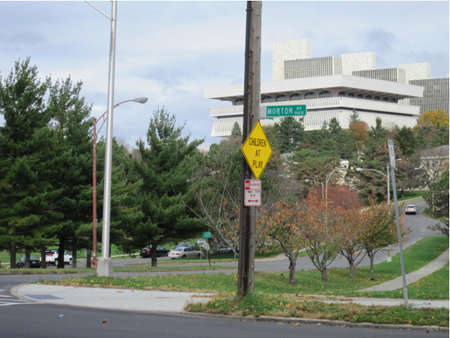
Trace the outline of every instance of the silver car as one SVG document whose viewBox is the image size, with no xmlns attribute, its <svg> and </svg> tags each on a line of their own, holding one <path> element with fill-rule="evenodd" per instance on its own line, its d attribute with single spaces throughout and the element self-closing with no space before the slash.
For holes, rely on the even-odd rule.
<svg viewBox="0 0 450 338">
<path fill-rule="evenodd" d="M 201 253 L 193 248 L 194 247 L 178 247 L 168 252 L 168 257 L 172 258 L 173 259 L 183 258 L 194 257 L 200 257 Z"/>
</svg>

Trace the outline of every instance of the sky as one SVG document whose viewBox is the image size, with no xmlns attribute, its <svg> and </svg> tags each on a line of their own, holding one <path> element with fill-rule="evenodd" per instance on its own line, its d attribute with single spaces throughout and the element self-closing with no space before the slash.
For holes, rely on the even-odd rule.
<svg viewBox="0 0 450 338">
<path fill-rule="evenodd" d="M 149 98 L 147 104 L 125 103 L 114 110 L 113 135 L 134 148 L 138 139 L 146 140 L 148 127 L 154 111 L 163 107 L 176 117 L 176 126 L 184 126 L 183 135 L 193 139 L 205 139 L 204 145 L 220 142 L 220 138 L 210 137 L 212 126 L 209 108 L 231 104 L 215 100 L 205 99 L 203 88 L 244 83 L 246 1 L 118 1 L 117 6 L 117 29 L 114 103 L 145 96 Z M 271 81 L 273 46 L 276 41 L 307 39 L 311 40 L 311 57 L 340 56 L 345 53 L 376 52 L 377 68 L 395 68 L 404 63 L 430 63 L 432 78 L 444 78 L 449 74 L 449 1 L 264 1 L 262 6 L 261 61 L 261 81 Z M 111 21 L 84 1 L 0 1 L 0 77 L 6 78 L 17 61 L 30 57 L 31 65 L 36 65 L 41 79 L 51 77 L 53 82 L 70 77 L 74 83 L 82 80 L 83 88 L 81 94 L 92 108 L 92 116 L 99 118 L 107 109 Z M 107 15 L 111 16 L 111 1 L 94 1 L 94 5 Z M 106 126 L 98 134 L 106 136 Z M 5 123 L 0 115 L 0 126 Z"/>
</svg>

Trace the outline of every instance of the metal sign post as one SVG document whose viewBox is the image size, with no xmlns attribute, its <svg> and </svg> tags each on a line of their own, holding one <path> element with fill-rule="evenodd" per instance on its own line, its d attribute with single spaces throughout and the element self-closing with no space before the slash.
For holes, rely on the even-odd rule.
<svg viewBox="0 0 450 338">
<path fill-rule="evenodd" d="M 407 309 L 409 308 L 408 299 L 407 288 L 405 274 L 404 261 L 403 254 L 402 241 L 400 224 L 398 208 L 398 202 L 396 188 L 395 174 L 394 170 L 396 165 L 395 162 L 394 145 L 392 140 L 388 140 L 389 156 L 390 160 L 391 174 L 393 186 L 393 190 L 395 206 L 395 210 L 397 226 L 398 240 L 401 263 L 402 276 L 403 284 L 403 289 L 405 305 Z"/>
</svg>

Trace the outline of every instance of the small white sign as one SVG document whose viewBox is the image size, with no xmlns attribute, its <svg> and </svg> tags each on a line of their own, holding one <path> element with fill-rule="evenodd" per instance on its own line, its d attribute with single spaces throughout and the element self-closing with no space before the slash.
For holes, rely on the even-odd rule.
<svg viewBox="0 0 450 338">
<path fill-rule="evenodd" d="M 202 243 L 202 247 L 206 250 L 209 250 L 210 248 L 209 243 L 205 241 L 206 242 Z"/>
<path fill-rule="evenodd" d="M 249 180 L 245 180 L 244 199 L 244 205 L 247 206 L 261 206 L 261 195 L 262 185 L 261 180 L 253 179 L 247 179 Z"/>
</svg>

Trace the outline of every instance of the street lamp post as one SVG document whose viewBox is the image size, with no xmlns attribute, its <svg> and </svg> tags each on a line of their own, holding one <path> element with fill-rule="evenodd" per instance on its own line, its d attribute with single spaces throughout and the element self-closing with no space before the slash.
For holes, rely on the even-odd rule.
<svg viewBox="0 0 450 338">
<path fill-rule="evenodd" d="M 387 174 L 384 174 L 384 173 L 380 171 L 375 169 L 357 168 L 356 167 L 356 171 L 373 171 L 377 172 L 381 174 L 387 178 L 387 189 L 388 203 L 389 206 L 390 202 L 390 187 L 389 170 L 390 164 L 388 164 L 387 167 Z"/>
<path fill-rule="evenodd" d="M 314 180 L 309 179 L 305 179 L 306 182 L 308 182 L 321 183 L 322 187 L 322 200 L 324 200 L 324 186 L 323 182 L 319 182 Z"/>
<path fill-rule="evenodd" d="M 97 268 L 97 178 L 96 171 L 97 165 L 96 150 L 96 146 L 98 133 L 101 129 L 105 123 L 107 119 L 107 115 L 108 111 L 107 111 L 101 115 L 99 119 L 94 118 L 93 129 L 93 257 L 91 263 L 91 268 Z M 144 97 L 141 97 L 130 100 L 123 101 L 113 106 L 113 109 L 124 103 L 129 102 L 135 102 L 143 104 L 147 102 L 148 98 Z M 102 122 L 99 128 L 97 130 L 97 122 Z"/>
</svg>

